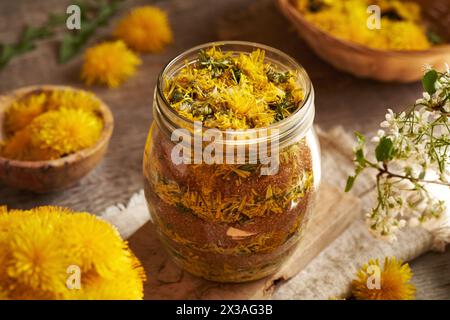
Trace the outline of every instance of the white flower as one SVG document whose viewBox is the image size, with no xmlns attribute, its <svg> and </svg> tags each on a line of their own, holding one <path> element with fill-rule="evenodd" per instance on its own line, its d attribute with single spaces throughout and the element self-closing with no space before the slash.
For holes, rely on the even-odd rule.
<svg viewBox="0 0 450 320">
<path fill-rule="evenodd" d="M 428 64 L 424 64 L 423 67 L 423 69 L 424 73 L 425 73 L 433 68 L 432 65 L 431 65 L 427 63 Z"/>
<path fill-rule="evenodd" d="M 384 121 L 380 123 L 380 127 L 385 128 L 389 128 L 390 124 L 388 121 Z"/>
<path fill-rule="evenodd" d="M 380 139 L 380 137 L 379 136 L 376 136 L 372 137 L 371 141 L 374 143 L 379 143 Z"/>
<path fill-rule="evenodd" d="M 390 240 L 395 239 L 395 232 L 407 225 L 412 226 L 422 225 L 422 222 L 439 219 L 447 211 L 445 201 L 440 200 L 438 195 L 432 190 L 437 185 L 427 181 L 436 181 L 447 184 L 450 179 L 450 118 L 443 112 L 450 112 L 450 100 L 444 101 L 450 93 L 450 72 L 447 65 L 447 73 L 443 74 L 439 73 L 439 78 L 435 84 L 436 92 L 431 95 L 427 92 L 423 92 L 423 98 L 416 101 L 413 111 L 396 114 L 389 108 L 386 113 L 385 120 L 380 123 L 381 128 L 371 140 L 378 144 L 382 137 L 387 137 L 392 141 L 394 148 L 394 159 L 378 164 L 389 171 L 385 172 L 380 169 L 377 177 L 378 183 L 378 191 L 375 197 L 379 204 L 365 216 L 372 233 Z M 430 175 L 431 171 L 435 175 Z M 450 230 L 446 233 L 450 235 Z"/>
<path fill-rule="evenodd" d="M 408 222 L 408 225 L 411 227 L 416 227 L 420 225 L 420 224 L 419 220 L 415 217 L 411 218 Z"/>
</svg>

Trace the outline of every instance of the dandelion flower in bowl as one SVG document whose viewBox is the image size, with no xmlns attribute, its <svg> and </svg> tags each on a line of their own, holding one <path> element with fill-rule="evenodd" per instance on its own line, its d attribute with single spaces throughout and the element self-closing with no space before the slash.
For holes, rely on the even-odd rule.
<svg viewBox="0 0 450 320">
<path fill-rule="evenodd" d="M 31 138 L 31 143 L 32 147 L 44 149 L 49 149 L 57 153 L 61 157 L 92 146 L 98 141 L 103 128 L 102 120 L 94 115 L 82 109 L 62 109 L 60 110 L 50 111 L 36 118 L 29 127 Z"/>
</svg>

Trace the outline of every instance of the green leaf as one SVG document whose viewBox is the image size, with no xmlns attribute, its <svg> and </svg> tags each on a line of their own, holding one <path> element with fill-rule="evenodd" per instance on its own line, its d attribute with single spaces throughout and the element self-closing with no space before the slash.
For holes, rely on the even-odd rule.
<svg viewBox="0 0 450 320">
<path fill-rule="evenodd" d="M 345 192 L 349 192 L 352 188 L 356 179 L 356 176 L 349 176 L 346 183 Z"/>
<path fill-rule="evenodd" d="M 238 169 L 250 172 L 254 172 L 258 167 L 258 165 L 254 164 L 243 164 L 238 167 Z"/>
<path fill-rule="evenodd" d="M 77 41 L 75 37 L 70 34 L 66 34 L 63 38 L 59 48 L 59 61 L 60 63 L 64 63 L 68 61 L 73 56 L 76 49 L 75 49 L 77 45 Z"/>
<path fill-rule="evenodd" d="M 431 95 L 432 94 L 436 92 L 435 83 L 438 78 L 438 74 L 436 70 L 430 70 L 426 72 L 422 80 L 423 87 L 425 91 Z"/>
<path fill-rule="evenodd" d="M 108 21 L 111 16 L 117 11 L 118 7 L 118 2 L 114 1 L 110 3 L 112 4 L 102 6 L 99 11 L 98 15 L 96 19 L 96 23 L 99 25 L 105 25 Z"/>
<path fill-rule="evenodd" d="M 118 1 L 113 1 L 110 3 L 104 3 L 98 10 L 95 17 L 90 20 L 82 19 L 81 30 L 71 33 L 65 35 L 62 40 L 59 50 L 59 62 L 64 63 L 70 60 L 76 56 L 81 50 L 88 41 L 94 34 L 98 27 L 107 23 L 110 17 L 117 11 L 118 7 Z"/>
<path fill-rule="evenodd" d="M 56 20 L 61 21 L 63 16 L 65 21 L 65 15 L 58 15 L 50 14 L 48 19 L 46 23 L 42 25 L 37 27 L 26 25 L 21 35 L 20 39 L 17 43 L 13 44 L 3 45 L 0 55 L 0 68 L 4 67 L 12 58 L 33 50 L 36 46 L 35 41 L 42 39 L 47 38 L 53 35 L 52 28 L 57 25 Z"/>
<path fill-rule="evenodd" d="M 375 150 L 376 158 L 377 160 L 381 162 L 391 160 L 394 152 L 394 148 L 393 143 L 391 139 L 386 137 L 381 137 L 380 141 Z"/>
<path fill-rule="evenodd" d="M 426 175 L 426 170 L 423 170 L 420 174 L 418 178 L 420 179 L 424 179 Z"/>
<path fill-rule="evenodd" d="M 357 139 L 358 144 L 364 144 L 365 142 L 365 136 L 359 132 L 355 131 L 355 135 Z"/>
<path fill-rule="evenodd" d="M 7 44 L 5 44 L 1 46 L 0 57 L 0 68 L 4 67 L 11 59 L 13 57 L 15 53 L 15 49 L 13 45 Z"/>
<path fill-rule="evenodd" d="M 66 14 L 62 14 L 50 13 L 48 18 L 47 25 L 50 27 L 54 27 L 60 25 L 65 24 L 66 20 L 67 20 L 67 16 Z"/>
<path fill-rule="evenodd" d="M 26 43 L 36 40 L 48 37 L 48 36 L 52 35 L 52 32 L 48 29 L 49 28 L 45 25 L 41 27 L 35 27 L 27 25 L 25 28 L 24 32 L 22 34 L 21 40 L 20 42 L 25 44 L 26 47 L 27 45 Z"/>
<path fill-rule="evenodd" d="M 28 52 L 34 49 L 37 46 L 32 42 L 22 42 L 24 43 L 20 43 L 15 46 L 14 55 L 15 56 Z"/>
<path fill-rule="evenodd" d="M 444 41 L 442 37 L 433 31 L 431 30 L 429 30 L 426 35 L 429 41 L 434 45 L 436 45 L 444 43 Z"/>
<path fill-rule="evenodd" d="M 65 34 L 59 48 L 59 62 L 67 62 L 77 54 L 99 26 L 106 24 L 111 16 L 117 11 L 120 1 L 118 0 L 113 0 L 109 1 L 81 1 L 77 3 L 81 7 L 82 23 L 82 30 Z M 50 13 L 46 23 L 37 27 L 26 25 L 18 43 L 6 44 L 0 45 L 0 69 L 6 65 L 13 58 L 34 49 L 38 40 L 50 37 L 57 26 L 64 25 L 67 18 L 67 14 L 60 14 Z"/>
<path fill-rule="evenodd" d="M 355 152 L 355 157 L 356 161 L 360 166 L 364 167 L 366 163 L 366 160 L 364 154 L 363 149 L 357 149 Z"/>
<path fill-rule="evenodd" d="M 82 31 L 72 34 L 66 34 L 63 38 L 60 46 L 59 53 L 59 62 L 64 63 L 70 60 L 76 56 L 94 33 L 95 31 L 95 26 L 91 24 L 87 24 L 84 28 L 82 26 Z"/>
</svg>

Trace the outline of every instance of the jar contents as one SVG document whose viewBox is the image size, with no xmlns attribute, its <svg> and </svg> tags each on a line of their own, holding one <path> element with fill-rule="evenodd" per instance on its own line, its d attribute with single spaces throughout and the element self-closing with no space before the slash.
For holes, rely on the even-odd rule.
<svg viewBox="0 0 450 320">
<path fill-rule="evenodd" d="M 279 71 L 269 63 L 264 63 L 265 52 L 258 49 L 249 54 L 243 53 L 234 56 L 232 52 L 223 52 L 215 46 L 206 51 L 200 51 L 197 62 L 193 64 L 188 64 L 172 79 L 167 79 L 168 84 L 164 93 L 170 104 L 181 116 L 191 120 L 201 121 L 205 127 L 224 129 L 244 129 L 266 127 L 275 122 L 283 119 L 296 111 L 303 98 L 303 91 L 295 81 L 291 71 Z"/>
<path fill-rule="evenodd" d="M 240 282 L 258 279 L 275 272 L 296 247 L 307 220 L 314 189 L 313 167 L 310 143 L 304 136 L 296 137 L 279 150 L 279 168 L 277 173 L 272 175 L 261 175 L 262 163 L 230 164 L 174 164 L 171 160 L 171 154 L 174 144 L 158 125 L 152 123 L 144 158 L 145 191 L 151 213 L 162 240 L 177 264 L 193 274 L 211 280 L 222 282 Z M 243 129 L 264 128 L 288 118 L 301 109 L 305 95 L 294 70 L 283 70 L 265 59 L 265 51 L 258 49 L 247 52 L 222 51 L 216 46 L 199 51 L 197 60 L 189 61 L 172 77 L 164 79 L 164 96 L 169 104 L 180 116 L 193 121 L 200 121 L 205 127 L 221 129 Z"/>
</svg>

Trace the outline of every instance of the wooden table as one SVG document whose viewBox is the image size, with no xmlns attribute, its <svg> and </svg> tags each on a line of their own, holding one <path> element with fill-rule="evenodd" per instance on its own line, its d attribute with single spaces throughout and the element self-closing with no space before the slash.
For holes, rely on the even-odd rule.
<svg viewBox="0 0 450 320">
<path fill-rule="evenodd" d="M 100 166 L 76 186 L 64 192 L 48 195 L 37 195 L 10 189 L 0 184 L 0 203 L 13 208 L 27 208 L 47 204 L 66 206 L 98 214 L 108 206 L 117 202 L 125 202 L 131 195 L 142 187 L 141 163 L 144 144 L 151 119 L 152 97 L 157 75 L 165 63 L 183 51 L 195 45 L 216 40 L 243 40 L 259 42 L 278 48 L 297 59 L 309 73 L 316 91 L 316 123 L 325 128 L 340 124 L 349 130 L 368 132 L 375 130 L 384 116 L 387 107 L 397 110 L 415 101 L 422 91 L 420 84 L 385 84 L 356 78 L 337 71 L 316 57 L 296 33 L 270 0 L 164 0 L 156 3 L 168 11 L 176 41 L 162 53 L 145 55 L 138 74 L 120 88 L 111 90 L 103 87 L 95 87 L 91 89 L 111 106 L 116 121 L 115 130 L 107 156 Z M 20 87 L 35 84 L 62 84 L 84 87 L 79 79 L 80 57 L 64 65 L 58 65 L 56 54 L 57 45 L 55 41 L 47 41 L 39 44 L 38 49 L 12 61 L 6 68 L 0 71 L 0 93 Z M 63 12 L 71 1 L 51 0 L 0 1 L 0 42 L 14 41 L 25 23 L 38 24 L 45 21 L 48 12 Z M 443 254 L 429 253 L 410 263 L 414 273 L 414 281 L 418 288 L 417 297 L 421 299 L 450 299 L 450 248 Z M 92 39 L 92 43 L 109 37 L 111 27 L 105 27 Z M 146 4 L 152 1 L 129 1 L 123 7 Z"/>
</svg>

